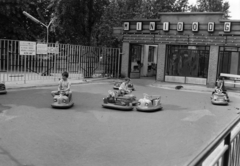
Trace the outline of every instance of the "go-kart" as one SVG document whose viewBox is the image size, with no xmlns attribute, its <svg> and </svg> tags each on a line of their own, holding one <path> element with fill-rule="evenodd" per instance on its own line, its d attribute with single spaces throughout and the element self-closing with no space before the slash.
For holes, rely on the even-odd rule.
<svg viewBox="0 0 240 166">
<path fill-rule="evenodd" d="M 102 106 L 105 108 L 108 108 L 122 110 L 129 110 L 129 111 L 133 109 L 133 106 L 137 104 L 137 102 L 136 97 L 132 94 L 125 94 L 120 91 L 114 91 L 108 90 L 109 96 L 105 98 L 103 98 L 103 102 Z"/>
<path fill-rule="evenodd" d="M 120 85 L 124 82 L 122 81 L 118 81 L 120 82 L 115 82 L 113 86 L 114 91 L 115 90 L 119 90 Z M 133 85 L 134 84 L 129 83 L 127 88 L 132 91 L 135 91 L 135 89 Z"/>
<path fill-rule="evenodd" d="M 4 83 L 0 83 L 0 94 L 6 94 L 7 93 L 5 84 Z"/>
<path fill-rule="evenodd" d="M 150 112 L 157 111 L 162 109 L 162 106 L 160 101 L 161 97 L 156 95 L 148 96 L 150 95 L 144 94 L 142 95 L 144 96 L 141 100 L 140 98 L 137 106 L 137 108 L 136 106 L 137 111 L 146 112 Z"/>
<path fill-rule="evenodd" d="M 65 93 L 61 91 L 60 90 L 59 95 L 55 95 L 53 99 L 54 102 L 50 105 L 54 108 L 69 108 L 73 106 L 74 104 L 71 99 L 71 101 L 70 101 L 68 96 L 65 94 L 63 94 Z"/>
<path fill-rule="evenodd" d="M 229 99 L 228 99 L 226 94 L 219 90 L 218 90 L 214 92 L 213 91 L 211 98 L 211 100 L 212 104 L 219 105 L 228 105 L 229 101 Z"/>
</svg>

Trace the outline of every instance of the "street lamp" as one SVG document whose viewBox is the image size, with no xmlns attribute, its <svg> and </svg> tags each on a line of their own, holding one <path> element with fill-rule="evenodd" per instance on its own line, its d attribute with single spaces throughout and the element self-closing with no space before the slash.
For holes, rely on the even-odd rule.
<svg viewBox="0 0 240 166">
<path fill-rule="evenodd" d="M 24 11 L 23 10 L 23 14 L 29 18 L 33 21 L 37 23 L 38 24 L 40 24 L 44 26 L 45 28 L 46 26 L 47 32 L 47 45 L 48 43 L 49 29 L 49 27 L 53 21 L 55 19 L 51 19 L 51 20 L 48 25 L 46 25 L 34 17 L 28 13 Z"/>
</svg>

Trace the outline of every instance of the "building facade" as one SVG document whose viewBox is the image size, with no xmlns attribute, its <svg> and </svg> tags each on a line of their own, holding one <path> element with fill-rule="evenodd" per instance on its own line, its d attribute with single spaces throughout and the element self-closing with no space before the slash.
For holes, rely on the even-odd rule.
<svg viewBox="0 0 240 166">
<path fill-rule="evenodd" d="M 240 74 L 240 20 L 229 20 L 225 18 L 223 13 L 160 13 L 160 19 L 122 20 L 123 27 L 119 28 L 114 28 L 114 33 L 117 34 L 122 35 L 123 42 L 122 49 L 122 69 L 121 73 L 131 78 L 136 78 L 150 76 L 154 76 L 158 81 L 173 82 L 192 84 L 199 84 L 213 87 L 217 78 L 220 73 Z"/>
</svg>

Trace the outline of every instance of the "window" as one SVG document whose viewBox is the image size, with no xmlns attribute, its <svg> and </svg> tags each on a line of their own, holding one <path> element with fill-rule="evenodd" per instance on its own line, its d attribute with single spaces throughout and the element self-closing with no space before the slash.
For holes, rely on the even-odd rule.
<svg viewBox="0 0 240 166">
<path fill-rule="evenodd" d="M 220 75 L 220 73 L 236 74 L 240 74 L 240 48 L 238 47 L 220 47 L 219 50 L 220 50 L 219 54 L 218 69 L 218 75 Z"/>
<path fill-rule="evenodd" d="M 192 77 L 207 78 L 208 71 L 209 55 L 209 47 L 207 46 L 197 46 L 177 45 L 168 45 L 167 47 L 166 62 L 166 67 L 165 74 L 171 76 L 179 76 Z"/>
</svg>

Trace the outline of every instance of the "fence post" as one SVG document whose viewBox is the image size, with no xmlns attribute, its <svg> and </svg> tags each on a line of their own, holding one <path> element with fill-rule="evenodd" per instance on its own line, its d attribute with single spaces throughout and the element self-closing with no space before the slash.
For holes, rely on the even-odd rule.
<svg viewBox="0 0 240 166">
<path fill-rule="evenodd" d="M 26 59 L 27 61 L 26 56 L 28 55 L 23 55 L 24 59 L 24 84 L 26 84 L 26 61 L 27 63 Z"/>
<path fill-rule="evenodd" d="M 231 131 L 226 137 L 224 141 L 224 144 L 229 146 L 228 147 L 228 148 L 224 154 L 223 159 L 223 165 L 225 166 L 229 166 L 229 161 L 230 163 L 229 157 L 230 159 L 231 145 Z"/>
<path fill-rule="evenodd" d="M 57 54 L 53 54 L 54 56 L 53 60 L 54 70 L 54 81 L 56 81 L 56 66 L 58 65 L 57 62 Z"/>
</svg>

